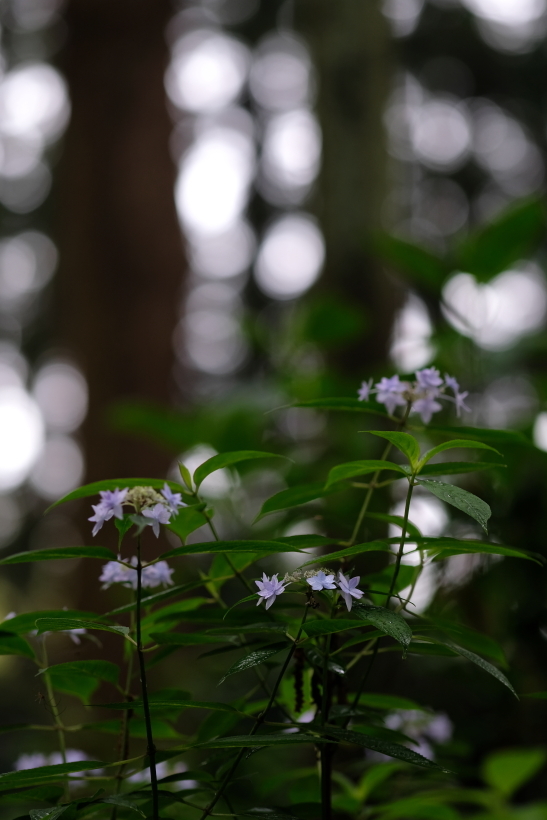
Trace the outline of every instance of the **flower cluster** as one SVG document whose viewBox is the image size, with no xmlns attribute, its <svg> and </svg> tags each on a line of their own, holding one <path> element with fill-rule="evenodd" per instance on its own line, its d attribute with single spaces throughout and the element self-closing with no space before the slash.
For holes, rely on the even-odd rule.
<svg viewBox="0 0 547 820">
<path fill-rule="evenodd" d="M 445 374 L 444 380 L 435 367 L 421 369 L 415 373 L 416 378 L 415 382 L 401 381 L 398 375 L 383 378 L 373 386 L 373 379 L 363 382 L 358 392 L 358 399 L 367 402 L 372 394 L 376 394 L 376 400 L 385 406 L 391 416 L 397 406 L 411 405 L 411 411 L 419 414 L 424 424 L 431 420 L 433 414 L 441 410 L 442 406 L 437 399 L 445 399 L 454 403 L 459 418 L 462 410 L 471 410 L 465 403 L 468 392 L 461 392 L 457 380 L 453 377 Z M 447 389 L 452 391 L 453 396 L 446 393 Z"/>
<path fill-rule="evenodd" d="M 99 579 L 103 584 L 102 589 L 106 589 L 113 584 L 118 583 L 122 584 L 136 590 L 138 582 L 137 575 L 137 570 L 115 561 L 109 561 L 103 566 L 101 575 Z M 141 580 L 142 584 L 142 588 L 154 588 L 161 585 L 174 585 L 171 576 L 174 570 L 170 568 L 166 561 L 159 561 L 155 563 L 143 566 Z M 138 562 L 136 556 L 132 556 L 130 563 L 136 568 Z"/>
<path fill-rule="evenodd" d="M 135 511 L 147 519 L 146 523 L 152 527 L 154 533 L 158 538 L 160 531 L 160 524 L 169 524 L 171 515 L 176 515 L 179 508 L 185 506 L 180 493 L 174 493 L 166 482 L 160 493 L 150 487 L 139 487 L 101 491 L 99 504 L 91 506 L 95 514 L 87 520 L 94 522 L 92 536 L 96 535 L 102 527 L 104 523 L 112 518 L 123 519 L 123 505 L 128 505 L 133 507 Z"/>
<path fill-rule="evenodd" d="M 272 575 L 271 579 L 264 573 L 261 581 L 254 581 L 259 588 L 257 605 L 266 600 L 266 610 L 274 603 L 275 599 L 285 591 L 288 584 L 301 581 L 306 581 L 313 591 L 330 590 L 338 590 L 345 602 L 349 612 L 352 607 L 353 599 L 360 599 L 365 593 L 357 588 L 361 576 L 349 578 L 339 571 L 337 580 L 334 574 L 330 574 L 324 569 L 304 571 L 298 570 L 290 575 L 286 575 L 281 583 L 277 574 Z"/>
</svg>

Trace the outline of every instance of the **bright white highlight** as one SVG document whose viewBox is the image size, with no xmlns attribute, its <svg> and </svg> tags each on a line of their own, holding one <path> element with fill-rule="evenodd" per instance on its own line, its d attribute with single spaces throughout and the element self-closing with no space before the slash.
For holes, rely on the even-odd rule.
<svg viewBox="0 0 547 820">
<path fill-rule="evenodd" d="M 223 127 L 213 127 L 205 132 L 190 149 L 184 159 L 175 188 L 175 199 L 179 216 L 187 228 L 198 233 L 212 234 L 228 231 L 238 219 L 247 202 L 248 190 L 254 171 L 254 151 L 250 138 L 236 130 Z"/>
<path fill-rule="evenodd" d="M 193 235 L 190 239 L 190 254 L 193 270 L 202 276 L 214 279 L 221 279 L 233 277 L 245 271 L 251 264 L 255 251 L 256 241 L 252 229 L 246 222 L 238 221 L 228 230 L 222 233 L 211 236 L 204 236 L 200 234 Z"/>
<path fill-rule="evenodd" d="M 72 365 L 65 362 L 53 362 L 41 368 L 34 381 L 33 394 L 39 406 L 47 426 L 53 430 L 67 433 L 76 430 L 81 424 L 86 416 L 88 396 L 87 383 L 80 371 Z"/>
<path fill-rule="evenodd" d="M 226 469 L 222 469 L 216 471 L 206 478 L 200 486 L 200 494 L 209 498 L 221 498 L 227 494 L 234 484 L 234 475 Z M 186 466 L 192 475 L 198 467 L 211 457 L 217 455 L 216 451 L 208 445 L 203 444 L 196 446 L 179 458 L 178 461 L 182 461 Z"/>
<path fill-rule="evenodd" d="M 390 352 L 391 358 L 397 370 L 404 373 L 412 372 L 426 365 L 432 358 L 434 354 L 434 349 L 430 342 L 432 327 L 427 308 L 421 299 L 414 295 L 410 295 L 405 305 L 398 315 L 394 325 L 393 339 Z"/>
<path fill-rule="evenodd" d="M 541 412 L 537 417 L 534 424 L 533 433 L 534 442 L 537 447 L 547 452 L 547 412 Z"/>
<path fill-rule="evenodd" d="M 382 7 L 383 12 L 390 22 L 395 36 L 405 36 L 413 32 L 417 26 L 422 9 L 424 4 L 424 0 L 384 0 Z"/>
<path fill-rule="evenodd" d="M 249 50 L 235 38 L 204 30 L 199 30 L 184 36 L 176 42 L 173 51 L 172 60 L 166 75 L 166 88 L 171 101 L 180 108 L 195 112 L 211 112 L 232 103 L 239 95 L 245 81 L 250 60 Z"/>
<path fill-rule="evenodd" d="M 42 63 L 34 63 L 17 67 L 9 71 L 0 85 L 0 129 L 3 134 L 22 138 L 33 137 L 48 142 L 58 137 L 66 125 L 69 115 L 69 103 L 66 83 L 58 72 L 52 66 Z"/>
<path fill-rule="evenodd" d="M 255 268 L 256 281 L 265 294 L 273 298 L 282 299 L 291 299 L 300 295 L 312 286 L 318 277 L 324 260 L 325 251 L 323 237 L 317 226 L 310 218 L 303 215 L 291 215 L 281 219 L 272 225 L 266 234 L 259 252 Z"/>
<path fill-rule="evenodd" d="M 19 486 L 25 479 L 41 451 L 44 432 L 41 414 L 36 404 L 22 388 L 14 386 L 0 387 L 0 492 Z"/>
<path fill-rule="evenodd" d="M 526 270 L 513 270 L 502 273 L 486 284 L 477 283 L 475 277 L 467 273 L 458 273 L 449 280 L 442 291 L 446 307 L 442 308 L 447 319 L 460 333 L 471 338 L 482 348 L 494 350 L 504 350 L 516 343 L 520 338 L 536 331 L 544 325 L 547 307 L 547 290 L 545 280 L 541 272 L 536 268 L 530 267 Z"/>
<path fill-rule="evenodd" d="M 471 143 L 471 129 L 469 119 L 462 107 L 449 100 L 438 99 L 427 102 L 416 111 L 412 123 L 412 139 L 414 150 L 418 158 L 426 165 L 436 169 L 448 170 L 459 167 L 467 157 Z"/>
<path fill-rule="evenodd" d="M 51 240 L 43 234 L 35 231 L 27 231 L 9 239 L 0 241 L 0 297 L 4 302 L 17 304 L 43 287 L 50 279 L 56 268 L 58 256 L 57 249 Z"/>
<path fill-rule="evenodd" d="M 84 476 L 84 461 L 81 449 L 74 439 L 67 436 L 56 436 L 47 440 L 41 455 L 30 476 L 30 483 L 37 494 L 48 500 L 53 500 L 62 496 L 81 484 Z"/>
<path fill-rule="evenodd" d="M 274 35 L 264 40 L 258 50 L 250 75 L 250 90 L 256 101 L 266 109 L 278 110 L 298 108 L 306 103 L 310 96 L 311 66 L 307 51 L 301 42 L 293 37 L 285 35 Z"/>
<path fill-rule="evenodd" d="M 529 50 L 544 36 L 546 28 L 546 15 L 547 5 L 545 0 L 462 0 L 460 1 L 476 15 L 479 29 L 483 37 L 490 45 L 503 51 L 514 52 L 525 52 Z"/>
<path fill-rule="evenodd" d="M 267 126 L 264 137 L 262 162 L 265 176 L 276 185 L 293 189 L 306 188 L 312 183 L 318 172 L 321 153 L 321 134 L 316 118 L 308 110 L 298 110 L 273 117 Z"/>
</svg>

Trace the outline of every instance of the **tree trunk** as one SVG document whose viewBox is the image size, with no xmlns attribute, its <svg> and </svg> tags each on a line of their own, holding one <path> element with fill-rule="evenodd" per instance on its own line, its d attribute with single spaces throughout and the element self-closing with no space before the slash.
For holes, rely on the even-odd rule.
<svg viewBox="0 0 547 820">
<path fill-rule="evenodd" d="M 326 265 L 320 286 L 329 294 L 337 293 L 362 311 L 367 323 L 365 334 L 343 350 L 336 351 L 334 364 L 338 371 L 353 376 L 366 376 L 366 365 L 376 365 L 384 359 L 388 350 L 394 314 L 401 301 L 401 295 L 371 255 L 367 247 L 372 233 L 381 228 L 381 215 L 386 189 L 387 152 L 383 116 L 392 78 L 392 60 L 389 29 L 375 0 L 295 0 L 295 26 L 307 41 L 316 67 L 318 82 L 318 113 L 323 134 L 323 162 L 316 207 L 326 242 Z"/>
<path fill-rule="evenodd" d="M 181 235 L 172 196 L 176 170 L 168 151 L 171 126 L 162 82 L 169 55 L 163 31 L 172 11 L 169 0 L 71 0 L 65 13 L 69 36 L 60 62 L 70 89 L 72 113 L 60 165 L 56 194 L 58 243 L 60 249 L 58 339 L 77 358 L 89 383 L 90 411 L 83 430 L 89 480 L 130 475 L 164 474 L 169 459 L 150 445 L 138 443 L 108 429 L 107 412 L 116 399 L 133 397 L 167 403 L 170 397 L 173 361 L 172 339 L 185 264 Z"/>
</svg>

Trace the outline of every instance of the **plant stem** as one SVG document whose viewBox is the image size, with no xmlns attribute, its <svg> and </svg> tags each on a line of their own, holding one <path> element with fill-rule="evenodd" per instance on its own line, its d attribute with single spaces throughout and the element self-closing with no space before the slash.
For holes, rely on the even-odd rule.
<svg viewBox="0 0 547 820">
<path fill-rule="evenodd" d="M 400 568 L 406 538 L 410 506 L 414 485 L 415 474 L 413 473 L 409 480 L 409 484 L 406 498 L 403 522 L 400 542 L 394 571 L 391 582 L 389 591 L 387 595 L 386 605 L 388 605 L 394 591 Z"/>
<path fill-rule="evenodd" d="M 123 761 L 128 757 L 129 747 L 129 726 L 131 718 L 131 710 L 128 709 L 123 711 L 120 733 L 119 748 L 119 759 Z M 133 664 L 134 654 L 132 646 L 130 644 L 128 649 L 129 655 L 127 664 L 126 681 L 123 693 L 128 702 L 132 699 L 130 692 L 133 673 Z M 115 795 L 120 793 L 126 763 L 121 763 L 116 774 L 116 778 Z M 112 809 L 111 820 L 116 820 L 117 816 L 118 806 L 114 805 Z M 132 632 L 135 625 L 135 614 L 133 610 L 130 616 L 131 620 L 130 627 Z"/>
<path fill-rule="evenodd" d="M 295 640 L 292 644 L 278 676 L 267 705 L 263 711 L 255 718 L 255 722 L 248 736 L 254 736 L 264 721 L 267 715 L 274 702 L 278 689 L 300 639 L 310 606 L 309 600 L 305 606 L 304 614 Z M 205 809 L 199 820 L 205 820 L 211 813 L 213 809 L 225 790 L 233 776 L 247 749 L 244 746 L 238 753 L 232 765 L 216 793 L 214 797 Z"/>
<path fill-rule="evenodd" d="M 145 661 L 143 650 L 141 632 L 141 615 L 142 581 L 141 540 L 140 534 L 137 539 L 137 595 L 136 618 L 136 633 L 137 651 L 139 662 L 143 708 L 145 719 L 147 742 L 147 753 L 149 758 L 152 794 L 152 820 L 159 820 L 158 791 L 155 756 L 156 750 L 153 740 L 146 676 Z"/>
<path fill-rule="evenodd" d="M 367 511 L 373 492 L 377 487 L 381 470 L 378 470 L 373 476 L 366 494 L 349 542 L 344 542 L 346 546 L 353 546 L 357 538 L 359 530 Z M 399 421 L 396 427 L 396 431 L 400 431 L 405 425 L 409 415 L 411 407 L 411 402 L 408 402 L 406 407 L 405 412 Z M 392 444 L 388 442 L 381 456 L 381 460 L 386 460 L 391 450 Z"/>
<path fill-rule="evenodd" d="M 331 783 L 332 751 L 328 744 L 322 744 L 321 749 L 321 788 L 322 820 L 331 820 L 332 811 L 331 802 Z M 322 692 L 321 711 L 321 726 L 324 727 L 328 720 L 329 702 L 329 672 L 328 667 L 332 635 L 330 634 L 326 637 L 325 654 L 323 668 Z"/>
<path fill-rule="evenodd" d="M 62 761 L 66 765 L 66 754 L 65 727 L 62 721 L 54 696 L 54 692 L 50 676 L 48 670 L 48 664 L 49 666 L 46 644 L 46 637 L 44 634 L 43 639 L 43 677 L 45 682 L 48 699 L 57 733 Z M 64 787 L 65 791 L 64 795 L 65 799 L 69 800 L 68 789 L 68 784 L 66 781 Z"/>
</svg>

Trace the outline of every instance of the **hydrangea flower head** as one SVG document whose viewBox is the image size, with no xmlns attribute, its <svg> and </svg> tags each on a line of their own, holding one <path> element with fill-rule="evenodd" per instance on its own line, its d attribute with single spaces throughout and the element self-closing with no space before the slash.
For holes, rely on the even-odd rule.
<svg viewBox="0 0 547 820">
<path fill-rule="evenodd" d="M 393 415 L 397 406 L 409 405 L 412 412 L 418 413 L 424 423 L 429 423 L 433 414 L 443 409 L 439 399 L 444 399 L 455 403 L 458 418 L 463 410 L 470 410 L 464 402 L 469 393 L 460 391 L 458 381 L 453 377 L 447 374 L 442 378 L 437 368 L 431 367 L 415 371 L 416 380 L 412 383 L 400 380 L 399 376 L 383 377 L 372 389 L 371 382 L 363 382 L 358 392 L 358 400 L 368 400 L 371 394 L 376 394 L 377 401 L 385 406 L 389 414 Z M 453 392 L 453 396 L 445 394 L 448 388 Z"/>
<path fill-rule="evenodd" d="M 136 591 L 138 584 L 138 577 L 136 567 L 138 563 L 136 556 L 133 556 L 130 562 L 135 569 L 129 567 L 116 561 L 109 561 L 103 567 L 99 580 L 103 584 L 102 589 L 105 589 L 112 585 L 118 583 L 129 587 Z M 164 560 L 153 564 L 143 566 L 141 582 L 143 588 L 154 588 L 161 585 L 173 585 L 171 577 L 173 570 Z"/>
<path fill-rule="evenodd" d="M 264 572 L 262 581 L 254 581 L 259 588 L 258 597 L 259 595 L 258 606 L 264 599 L 266 602 L 266 609 L 269 609 L 277 597 L 284 592 L 286 588 L 284 584 L 278 580 L 277 574 L 272 575 L 271 580 Z"/>
<path fill-rule="evenodd" d="M 407 390 L 408 385 L 400 380 L 398 374 L 391 377 L 384 377 L 375 385 L 378 402 L 383 403 L 391 416 L 397 406 L 406 405 L 406 400 L 400 395 Z"/>
<path fill-rule="evenodd" d="M 307 578 L 307 582 L 314 591 L 320 591 L 324 589 L 335 589 L 336 585 L 334 582 L 334 574 L 327 574 L 321 570 L 311 577 Z"/>
<path fill-rule="evenodd" d="M 360 580 L 360 575 L 352 578 L 347 578 L 340 570 L 338 573 L 338 585 L 342 596 L 346 604 L 348 611 L 351 611 L 354 598 L 359 600 L 364 594 L 364 592 L 356 588 Z"/>
<path fill-rule="evenodd" d="M 94 537 L 102 527 L 104 523 L 114 517 L 121 519 L 123 518 L 123 510 L 122 505 L 126 499 L 128 488 L 120 490 L 117 488 L 112 491 L 100 491 L 101 501 L 96 505 L 92 505 L 94 515 L 87 520 L 95 523 L 92 533 Z"/>
</svg>

